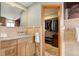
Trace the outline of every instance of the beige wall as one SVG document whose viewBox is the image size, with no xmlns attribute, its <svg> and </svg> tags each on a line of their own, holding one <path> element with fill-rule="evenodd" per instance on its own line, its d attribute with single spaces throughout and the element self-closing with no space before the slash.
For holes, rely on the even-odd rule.
<svg viewBox="0 0 79 59">
<path fill-rule="evenodd" d="M 40 3 L 36 3 L 34 4 L 28 8 L 28 26 L 30 27 L 31 25 L 31 27 L 35 26 L 36 27 L 40 27 L 42 22 L 41 21 L 41 4 Z"/>
<path fill-rule="evenodd" d="M 41 16 L 42 12 L 42 5 L 57 4 L 62 4 L 64 3 L 52 2 L 42 2 L 44 3 L 38 2 L 40 3 L 36 3 L 29 7 L 28 10 L 28 26 L 34 26 L 38 27 L 42 25 L 42 20 L 41 22 L 42 18 Z M 63 20 L 61 15 L 61 25 L 62 27 L 63 25 L 64 20 L 63 22 L 62 20 Z"/>
<path fill-rule="evenodd" d="M 24 11 L 21 13 L 21 21 L 20 25 L 23 26 L 28 26 L 28 10 Z"/>
</svg>

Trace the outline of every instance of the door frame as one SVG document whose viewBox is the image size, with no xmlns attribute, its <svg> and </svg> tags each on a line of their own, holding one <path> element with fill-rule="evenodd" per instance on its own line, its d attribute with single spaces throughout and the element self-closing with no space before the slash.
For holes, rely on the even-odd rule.
<svg viewBox="0 0 79 59">
<path fill-rule="evenodd" d="M 61 13 L 62 5 L 60 4 L 51 4 L 47 5 L 42 5 L 42 42 L 41 40 L 42 44 L 42 51 L 41 51 L 43 56 L 44 54 L 45 56 L 45 23 L 44 20 L 45 22 L 44 18 L 45 10 L 47 8 L 59 8 L 58 13 L 58 55 L 60 56 L 62 52 L 61 51 L 61 47 L 62 49 L 61 44 L 60 31 L 60 21 Z"/>
</svg>

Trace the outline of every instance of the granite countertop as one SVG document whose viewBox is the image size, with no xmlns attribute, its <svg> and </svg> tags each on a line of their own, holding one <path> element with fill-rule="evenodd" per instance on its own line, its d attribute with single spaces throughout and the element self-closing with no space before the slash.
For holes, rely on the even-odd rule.
<svg viewBox="0 0 79 59">
<path fill-rule="evenodd" d="M 28 38 L 33 36 L 31 35 L 22 35 L 18 36 L 12 37 L 7 37 L 1 38 L 0 36 L 0 41 L 7 40 L 17 39 L 24 38 Z"/>
</svg>

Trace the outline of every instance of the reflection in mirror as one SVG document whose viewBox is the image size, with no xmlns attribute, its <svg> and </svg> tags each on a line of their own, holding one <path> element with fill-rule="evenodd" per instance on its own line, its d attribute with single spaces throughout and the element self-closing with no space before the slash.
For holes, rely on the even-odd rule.
<svg viewBox="0 0 79 59">
<path fill-rule="evenodd" d="M 16 7 L 4 2 L 1 2 L 1 13 L 0 22 L 0 26 L 4 26 L 11 27 L 20 26 L 20 22 L 21 14 L 22 10 Z"/>
<path fill-rule="evenodd" d="M 45 11 L 44 18 L 45 22 L 44 20 L 45 24 L 45 49 L 46 53 L 50 53 L 48 54 L 53 55 L 57 56 L 59 53 L 55 51 L 58 51 L 59 47 L 58 46 L 58 12 L 59 8 L 46 8 Z"/>
<path fill-rule="evenodd" d="M 9 27 L 15 27 L 15 21 L 11 20 L 7 20 L 6 22 L 6 26 Z"/>
</svg>

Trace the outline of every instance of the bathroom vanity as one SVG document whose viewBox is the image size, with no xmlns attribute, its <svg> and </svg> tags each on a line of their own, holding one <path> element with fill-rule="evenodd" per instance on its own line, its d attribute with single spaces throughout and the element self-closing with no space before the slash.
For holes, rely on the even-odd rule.
<svg viewBox="0 0 79 59">
<path fill-rule="evenodd" d="M 0 47 L 0 55 L 5 56 L 33 56 L 35 53 L 35 43 L 34 45 L 32 38 L 34 37 L 27 35 L 25 37 L 21 37 L 11 38 L 0 38 L 0 44 L 1 42 Z"/>
</svg>

